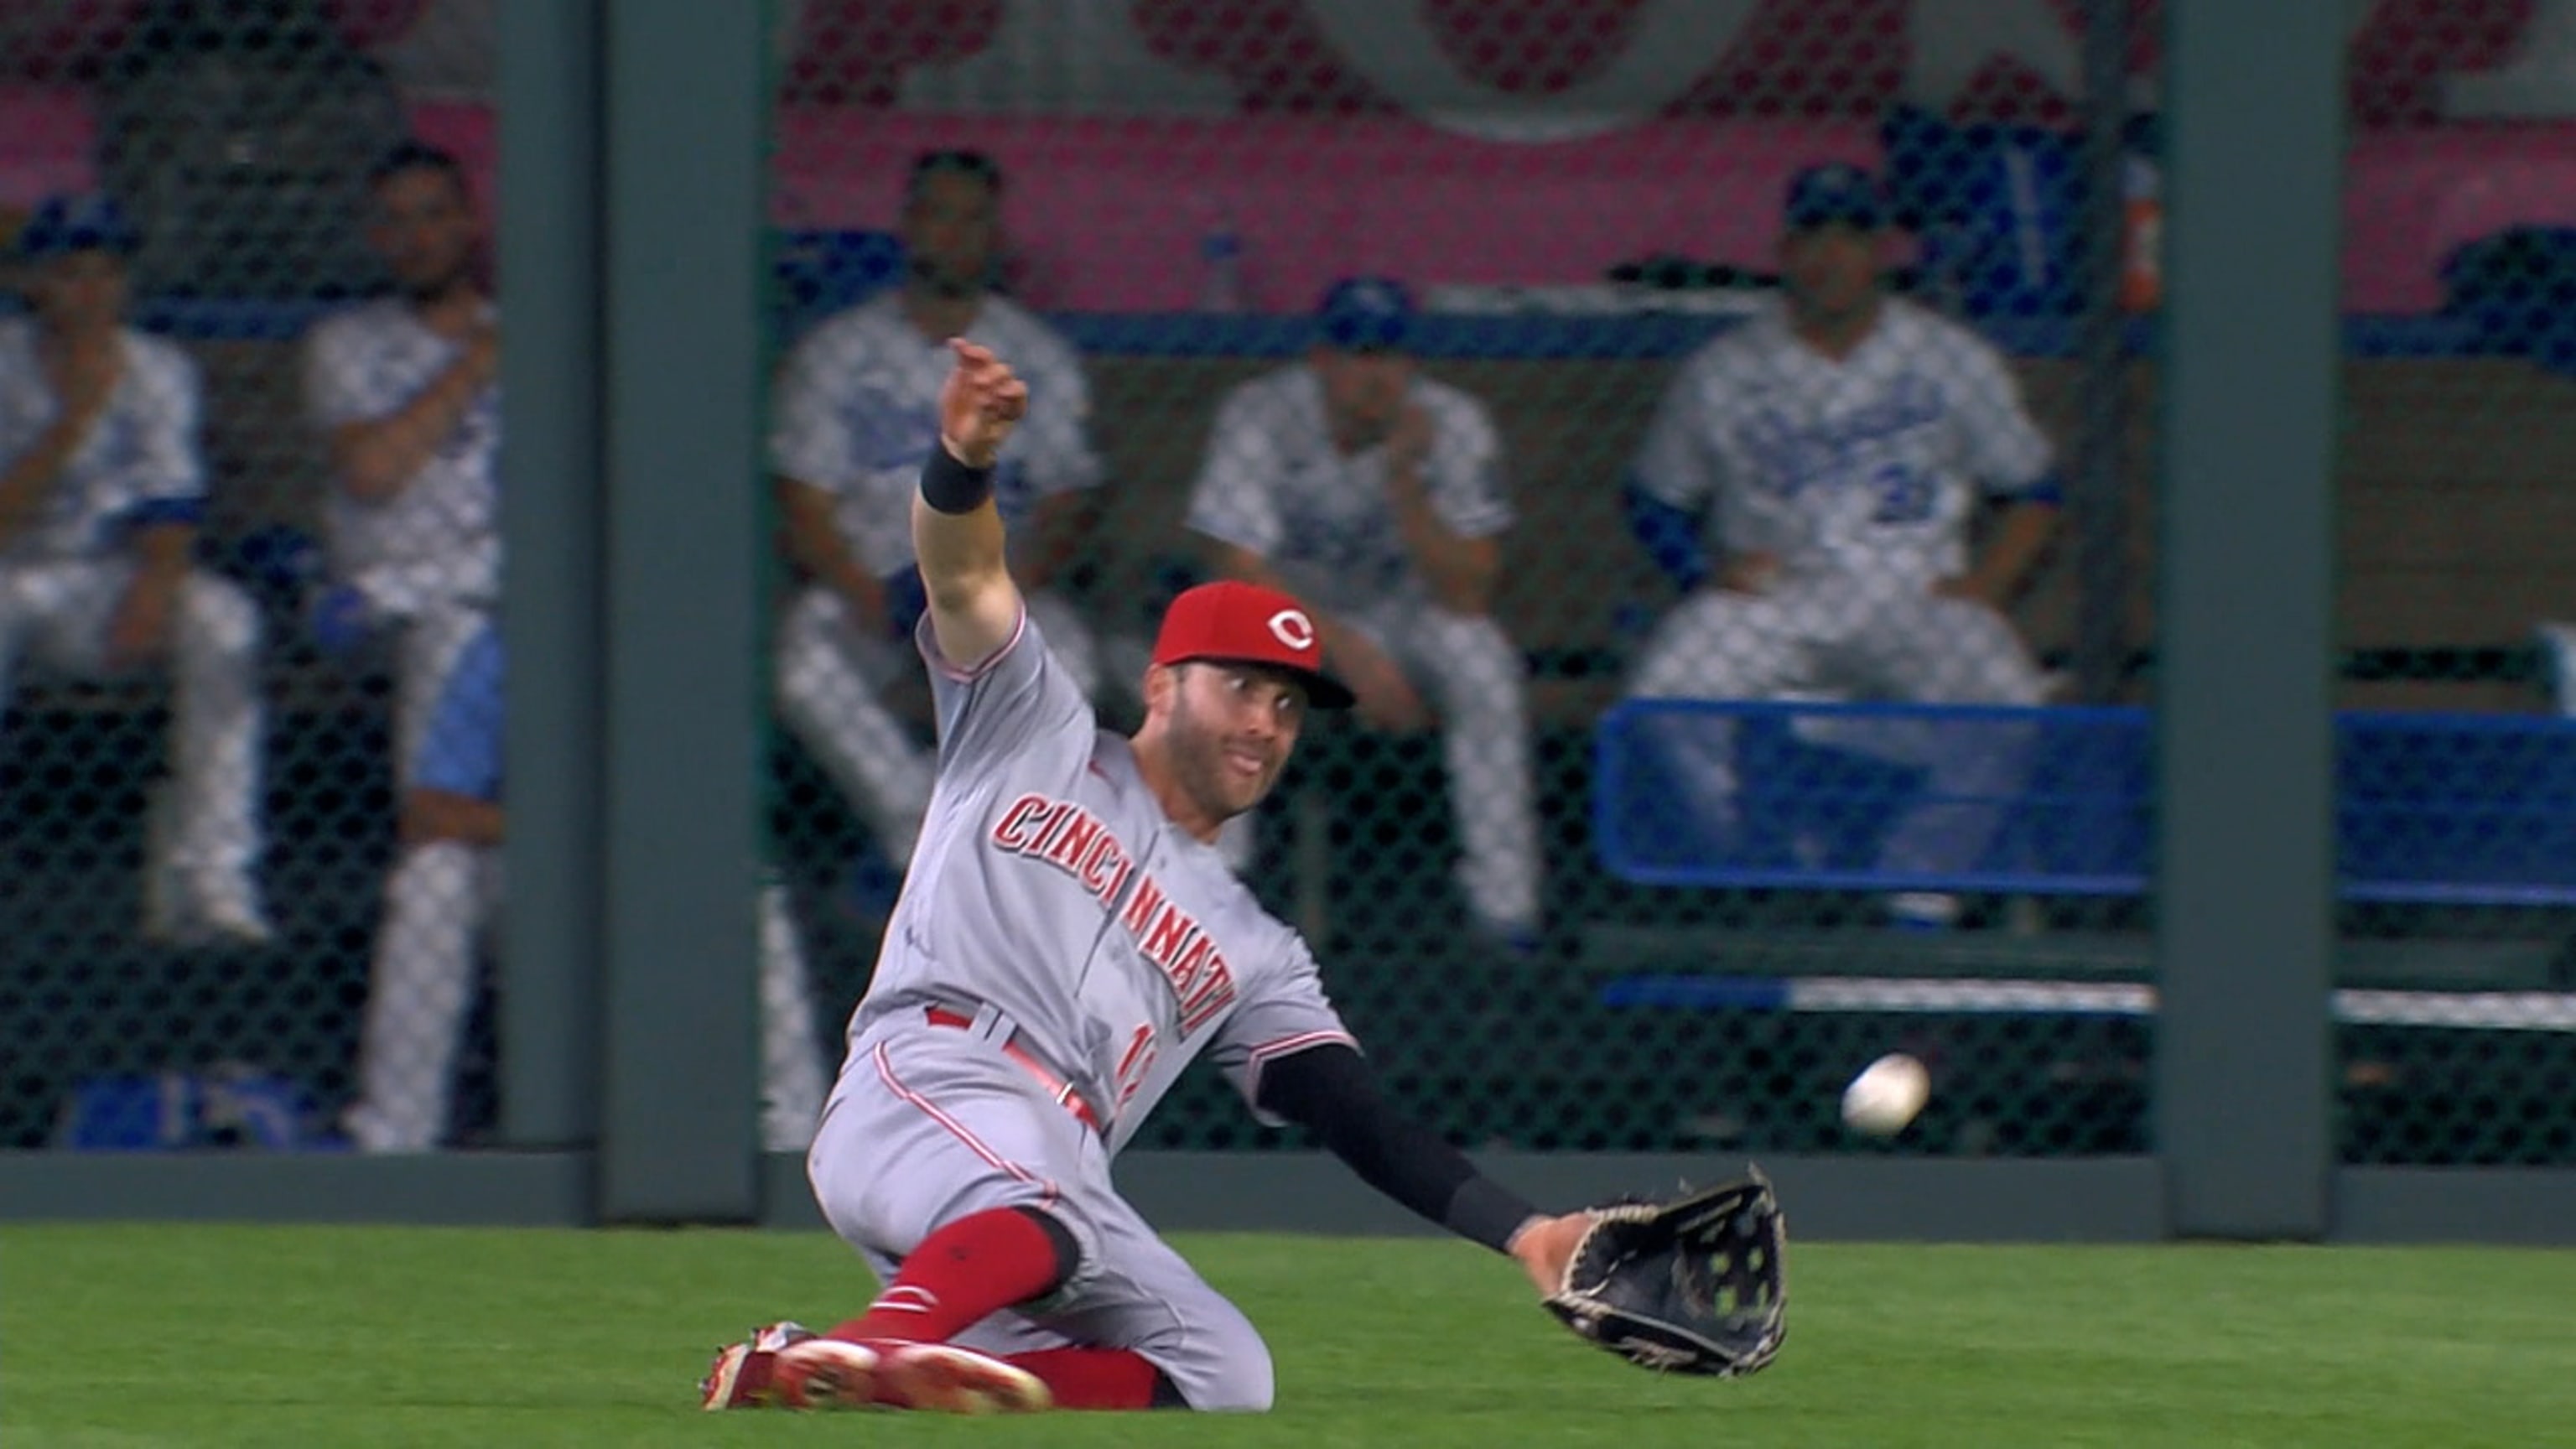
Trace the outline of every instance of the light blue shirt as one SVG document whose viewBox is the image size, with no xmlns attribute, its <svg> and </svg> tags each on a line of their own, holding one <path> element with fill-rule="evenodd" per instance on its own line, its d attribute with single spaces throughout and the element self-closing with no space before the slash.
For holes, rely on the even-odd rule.
<svg viewBox="0 0 2576 1449">
<path fill-rule="evenodd" d="M 414 785 L 497 804 L 501 799 L 504 725 L 504 654 L 499 629 L 488 627 L 466 646 L 448 677 L 418 750 L 414 774 Z"/>
</svg>

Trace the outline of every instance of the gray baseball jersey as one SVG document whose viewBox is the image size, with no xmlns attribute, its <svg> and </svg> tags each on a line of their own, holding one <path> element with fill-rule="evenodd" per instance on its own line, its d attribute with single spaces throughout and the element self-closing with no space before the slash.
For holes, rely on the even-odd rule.
<svg viewBox="0 0 2576 1449">
<path fill-rule="evenodd" d="M 1024 616 L 1011 642 L 970 670 L 940 658 L 925 619 L 919 639 L 934 682 L 940 739 L 939 780 L 871 988 L 852 1019 L 853 1041 L 886 1016 L 935 1004 L 995 1008 L 1017 1024 L 1023 1045 L 1060 1069 L 1101 1114 L 1110 1151 L 1124 1146 L 1192 1059 L 1207 1051 L 1252 1102 L 1265 1061 L 1326 1042 L 1352 1040 L 1324 993 L 1310 950 L 1292 929 L 1265 913 L 1215 850 L 1176 827 L 1142 779 L 1127 740 L 1097 727 L 1092 708 Z"/>
</svg>

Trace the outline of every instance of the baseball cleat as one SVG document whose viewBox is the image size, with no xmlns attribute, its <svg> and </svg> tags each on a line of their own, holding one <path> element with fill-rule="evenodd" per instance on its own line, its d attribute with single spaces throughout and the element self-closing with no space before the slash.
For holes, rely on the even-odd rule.
<svg viewBox="0 0 2576 1449">
<path fill-rule="evenodd" d="M 1039 1412 L 1052 1407 L 1052 1394 L 1037 1376 L 997 1358 L 952 1345 L 898 1343 L 881 1346 L 876 1389 L 880 1402 L 898 1408 L 972 1415 Z"/>
<path fill-rule="evenodd" d="M 783 1322 L 754 1330 L 746 1341 L 720 1349 L 707 1375 L 701 1382 L 702 1408 L 710 1411 L 764 1406 L 778 1402 L 773 1393 L 773 1375 L 778 1351 L 816 1337 L 811 1331 L 793 1322 Z"/>
<path fill-rule="evenodd" d="M 778 1351 L 769 1382 L 769 1402 L 799 1408 L 880 1408 L 973 1415 L 1036 1412 L 1052 1407 L 1051 1394 L 1035 1376 L 990 1356 L 950 1345 L 894 1342 L 857 1343 L 810 1337 Z"/>
</svg>

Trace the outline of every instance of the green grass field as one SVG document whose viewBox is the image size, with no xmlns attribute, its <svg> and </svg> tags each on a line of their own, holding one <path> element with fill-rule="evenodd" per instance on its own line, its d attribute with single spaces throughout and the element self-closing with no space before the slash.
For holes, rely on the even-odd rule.
<svg viewBox="0 0 2576 1449">
<path fill-rule="evenodd" d="M 693 1386 L 716 1343 L 777 1316 L 827 1324 L 865 1299 L 870 1281 L 841 1244 L 820 1234 L 135 1227 L 0 1228 L 0 1443 L 11 1449 L 129 1446 L 628 1446 L 954 1443 L 1248 1445 L 2104 1445 L 2535 1446 L 2576 1443 L 2576 1253 L 2284 1248 L 1992 1248 L 1792 1244 L 1790 1342 L 1772 1370 L 1742 1383 L 1656 1378 L 1581 1346 L 1544 1316 L 1511 1264 L 1456 1243 L 1209 1235 L 1178 1242 L 1266 1330 L 1279 1363 L 1280 1409 L 1263 1417 L 1053 1415 L 1014 1421 L 697 1412 Z"/>
</svg>

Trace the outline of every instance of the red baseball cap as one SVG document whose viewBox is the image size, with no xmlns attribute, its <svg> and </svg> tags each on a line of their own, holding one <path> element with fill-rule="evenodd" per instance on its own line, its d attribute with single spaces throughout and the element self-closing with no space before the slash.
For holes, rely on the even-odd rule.
<svg viewBox="0 0 2576 1449">
<path fill-rule="evenodd" d="M 1242 662 L 1272 666 L 1296 675 L 1304 686 L 1311 707 L 1342 710 L 1354 702 L 1352 691 L 1323 671 L 1323 653 L 1317 625 L 1304 605 L 1290 594 L 1246 582 L 1227 580 L 1194 586 L 1178 596 L 1165 612 L 1152 659 L 1166 666 L 1196 660 Z"/>
</svg>

